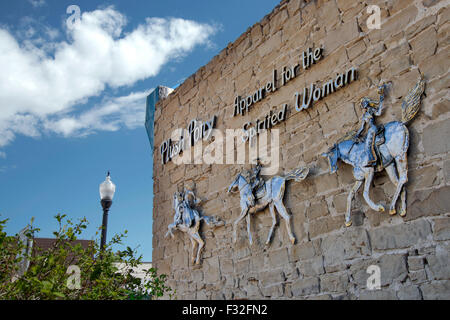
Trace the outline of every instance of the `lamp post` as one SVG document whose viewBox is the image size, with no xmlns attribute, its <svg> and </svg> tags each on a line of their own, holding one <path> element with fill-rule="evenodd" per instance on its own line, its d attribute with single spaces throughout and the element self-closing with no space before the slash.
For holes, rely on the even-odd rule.
<svg viewBox="0 0 450 320">
<path fill-rule="evenodd" d="M 105 181 L 101 183 L 99 188 L 102 208 L 103 208 L 103 220 L 102 225 L 101 244 L 100 248 L 102 252 L 103 251 L 106 243 L 107 225 L 109 208 L 111 207 L 116 187 L 112 182 L 110 178 L 110 172 L 108 171 Z"/>
</svg>

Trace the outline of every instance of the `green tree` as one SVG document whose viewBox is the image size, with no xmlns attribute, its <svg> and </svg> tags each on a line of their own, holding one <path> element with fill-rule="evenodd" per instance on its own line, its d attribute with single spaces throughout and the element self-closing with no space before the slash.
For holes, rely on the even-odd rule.
<svg viewBox="0 0 450 320">
<path fill-rule="evenodd" d="M 165 295 L 170 298 L 174 297 L 172 290 L 166 283 L 167 276 L 163 274 L 158 275 L 156 269 L 145 270 L 146 274 L 145 281 L 133 275 L 133 268 L 141 264 L 142 256 L 137 256 L 136 250 L 128 247 L 124 250 L 113 252 L 112 247 L 121 243 L 127 232 L 114 236 L 102 252 L 96 242 L 87 248 L 75 243 L 89 223 L 85 217 L 75 224 L 64 215 L 59 214 L 55 216 L 58 223 L 58 230 L 54 232 L 55 240 L 53 246 L 47 249 L 34 248 L 33 252 L 26 252 L 26 241 L 20 241 L 18 236 L 8 236 L 5 231 L 7 220 L 0 220 L 0 300 L 39 300 L 60 299 L 95 300 L 115 299 L 119 300 L 134 299 L 155 299 Z M 29 266 L 23 275 L 19 274 L 20 264 L 28 258 Z M 39 229 L 30 227 L 25 235 L 28 240 L 32 239 Z"/>
</svg>

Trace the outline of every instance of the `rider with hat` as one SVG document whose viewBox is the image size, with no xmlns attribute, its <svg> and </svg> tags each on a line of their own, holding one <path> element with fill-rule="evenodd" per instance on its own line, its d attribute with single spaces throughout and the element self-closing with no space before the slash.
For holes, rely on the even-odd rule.
<svg viewBox="0 0 450 320">
<path fill-rule="evenodd" d="M 378 94 L 380 94 L 379 101 L 375 101 L 365 97 L 361 99 L 360 106 L 364 111 L 362 119 L 361 127 L 356 134 L 357 137 L 360 137 L 367 123 L 368 127 L 367 134 L 365 141 L 365 147 L 366 159 L 363 165 L 364 167 L 368 167 L 375 166 L 377 161 L 377 156 L 374 147 L 375 143 L 375 139 L 377 131 L 377 127 L 374 120 L 375 116 L 380 116 L 383 110 L 384 92 L 385 85 L 383 85 L 378 88 Z"/>
<path fill-rule="evenodd" d="M 264 185 L 264 181 L 260 176 L 261 169 L 262 167 L 261 163 L 259 159 L 256 159 L 257 162 L 255 167 L 250 170 L 249 171 L 249 181 L 248 181 L 251 187 L 252 193 L 251 195 L 252 197 L 251 201 L 253 206 L 255 204 L 256 196 L 256 192 L 260 187 Z"/>
</svg>

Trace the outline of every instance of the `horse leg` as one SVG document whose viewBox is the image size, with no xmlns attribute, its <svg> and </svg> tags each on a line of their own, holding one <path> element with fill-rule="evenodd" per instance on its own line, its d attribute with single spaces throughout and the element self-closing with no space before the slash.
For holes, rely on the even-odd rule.
<svg viewBox="0 0 450 320">
<path fill-rule="evenodd" d="M 349 227 L 352 225 L 351 216 L 351 206 L 354 195 L 357 192 L 361 186 L 363 181 L 361 180 L 357 180 L 350 191 L 349 195 L 348 193 L 347 204 L 347 210 L 345 216 L 345 224 L 348 228 Z"/>
<path fill-rule="evenodd" d="M 287 210 L 281 200 L 279 200 L 275 202 L 275 206 L 277 210 L 284 220 L 291 244 L 295 244 L 296 239 L 293 234 L 291 228 L 290 221 L 291 217 L 287 211 Z"/>
<path fill-rule="evenodd" d="M 401 198 L 401 207 L 400 216 L 402 217 L 406 216 L 407 211 L 406 206 L 406 188 L 403 186 L 400 196 Z"/>
<path fill-rule="evenodd" d="M 197 245 L 197 243 L 193 238 L 191 234 L 189 234 L 192 246 L 192 253 L 191 260 L 191 264 L 194 264 L 195 262 L 195 257 L 196 257 L 195 253 L 195 249 Z"/>
<path fill-rule="evenodd" d="M 194 233 L 192 233 L 192 236 L 198 244 L 197 254 L 195 263 L 197 266 L 200 262 L 200 257 L 202 250 L 204 247 L 204 242 L 202 238 L 200 236 L 198 232 L 198 231 Z"/>
<path fill-rule="evenodd" d="M 408 168 L 407 163 L 407 158 L 406 153 L 405 153 L 400 156 L 395 158 L 396 165 L 399 176 L 397 188 L 393 198 L 392 202 L 394 206 L 397 201 L 400 194 L 401 193 L 402 208 L 400 214 L 403 218 L 406 214 L 406 193 L 403 187 L 406 182 L 408 181 L 407 172 Z"/>
<path fill-rule="evenodd" d="M 395 186 L 397 188 L 398 188 L 399 180 L 396 171 L 395 164 L 393 161 L 389 166 L 385 168 L 386 171 L 391 181 Z M 390 205 L 389 212 L 390 215 L 395 215 L 396 213 L 396 209 L 395 207 L 396 203 L 393 198 Z"/>
<path fill-rule="evenodd" d="M 251 222 L 250 219 L 250 214 L 247 214 L 246 219 L 247 225 L 247 229 L 249 241 L 249 242 L 251 246 L 253 242 L 252 239 L 251 229 L 250 222 Z"/>
<path fill-rule="evenodd" d="M 367 168 L 365 171 L 365 182 L 363 194 L 365 200 L 368 205 L 374 210 L 380 212 L 384 212 L 385 210 L 384 206 L 380 204 L 375 204 L 370 198 L 369 194 L 370 188 L 374 175 L 374 168 Z"/>
<path fill-rule="evenodd" d="M 270 245 L 269 244 L 271 240 L 272 234 L 277 223 L 276 218 L 275 212 L 274 209 L 274 203 L 271 203 L 269 206 L 270 211 L 273 221 L 268 237 L 266 243 L 266 245 Z"/>
<path fill-rule="evenodd" d="M 240 216 L 237 218 L 233 225 L 233 243 L 236 243 L 237 239 L 237 236 L 236 231 L 238 223 L 245 217 L 248 212 L 248 207 L 242 209 Z"/>
</svg>

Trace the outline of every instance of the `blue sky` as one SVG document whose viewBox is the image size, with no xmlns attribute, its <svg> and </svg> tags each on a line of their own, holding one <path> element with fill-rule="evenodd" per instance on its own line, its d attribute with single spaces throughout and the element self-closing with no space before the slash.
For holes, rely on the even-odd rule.
<svg viewBox="0 0 450 320">
<path fill-rule="evenodd" d="M 144 127 L 145 96 L 158 85 L 175 87 L 205 64 L 277 5 L 279 1 L 234 0 L 156 1 L 130 0 L 109 1 L 20 0 L 0 2 L 0 110 L 0 218 L 10 218 L 7 229 L 10 234 L 17 233 L 35 216 L 35 226 L 41 228 L 40 237 L 50 237 L 57 226 L 52 216 L 62 212 L 74 219 L 85 217 L 91 222 L 83 238 L 92 239 L 101 223 L 102 216 L 98 189 L 108 170 L 117 188 L 108 223 L 108 240 L 114 234 L 128 230 L 126 245 L 136 248 L 146 261 L 151 261 L 152 241 L 152 154 Z M 81 20 L 67 20 L 73 15 L 66 12 L 69 5 L 77 5 L 81 10 Z M 70 29 L 72 21 L 78 22 Z"/>
</svg>

